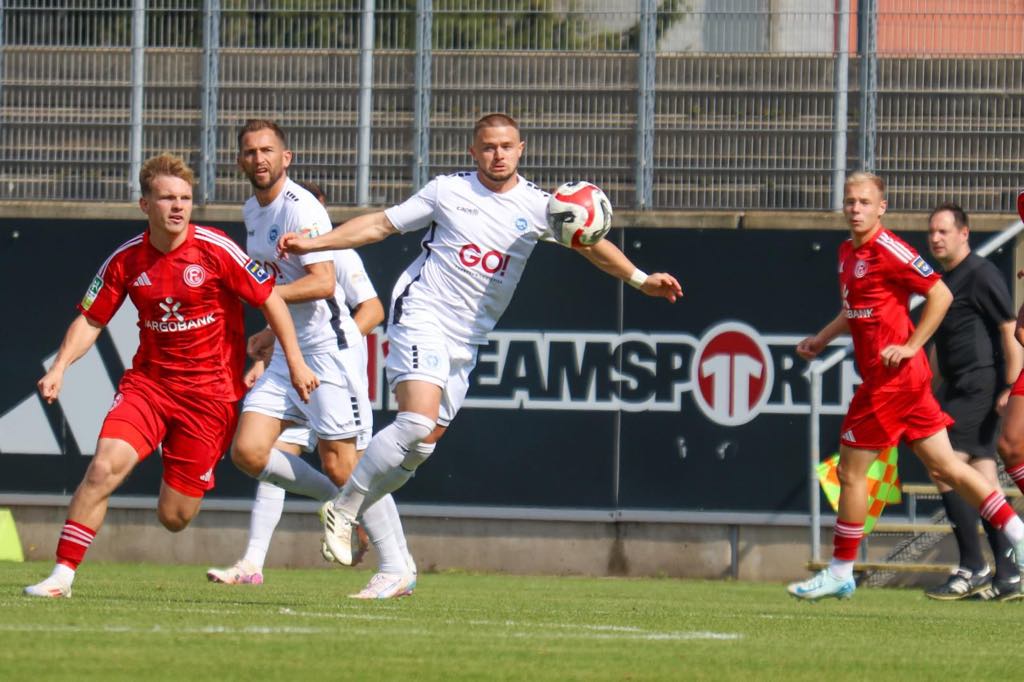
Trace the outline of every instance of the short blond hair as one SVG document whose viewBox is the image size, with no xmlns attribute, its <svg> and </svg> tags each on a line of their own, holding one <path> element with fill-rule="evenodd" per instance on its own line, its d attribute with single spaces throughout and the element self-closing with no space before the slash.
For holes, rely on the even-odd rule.
<svg viewBox="0 0 1024 682">
<path fill-rule="evenodd" d="M 167 152 L 147 159 L 142 166 L 139 176 L 139 183 L 142 194 L 150 194 L 152 182 L 157 176 L 168 176 L 180 178 L 193 187 L 195 183 L 194 171 L 180 158 Z"/>
<path fill-rule="evenodd" d="M 868 183 L 873 184 L 879 191 L 883 199 L 885 199 L 886 189 L 886 183 L 881 177 L 873 173 L 865 171 L 858 171 L 848 176 L 845 181 L 844 186 L 844 193 L 850 186 L 859 184 Z"/>
</svg>

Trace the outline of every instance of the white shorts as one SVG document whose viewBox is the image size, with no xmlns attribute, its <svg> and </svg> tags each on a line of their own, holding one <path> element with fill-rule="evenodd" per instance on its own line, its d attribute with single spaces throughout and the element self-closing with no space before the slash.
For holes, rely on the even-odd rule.
<svg viewBox="0 0 1024 682">
<path fill-rule="evenodd" d="M 318 439 L 313 431 L 306 426 L 291 425 L 284 429 L 277 440 L 297 445 L 301 447 L 305 452 L 312 452 L 317 448 Z M 372 437 L 372 428 L 366 428 L 360 431 L 356 438 L 356 447 L 357 451 L 362 451 L 366 449 Z"/>
<path fill-rule="evenodd" d="M 409 326 L 404 316 L 402 323 L 388 327 L 388 351 L 386 359 L 386 369 L 389 385 L 392 391 L 403 381 L 416 380 L 429 382 L 443 388 L 438 424 L 447 427 L 461 408 L 469 387 L 469 377 L 477 361 L 478 346 L 453 340 L 429 325 Z"/>
<path fill-rule="evenodd" d="M 242 408 L 242 412 L 255 412 L 308 428 L 321 440 L 342 440 L 358 436 L 363 430 L 372 430 L 372 407 L 369 401 L 365 355 L 359 346 L 338 351 L 304 356 L 305 362 L 320 380 L 320 385 L 312 392 L 309 403 L 303 403 L 292 386 L 284 357 L 280 354 L 274 355 L 267 369 L 247 395 Z"/>
</svg>

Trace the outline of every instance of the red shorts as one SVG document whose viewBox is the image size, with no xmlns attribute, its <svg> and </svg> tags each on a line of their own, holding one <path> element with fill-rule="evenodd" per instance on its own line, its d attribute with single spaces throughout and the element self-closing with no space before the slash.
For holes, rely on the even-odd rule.
<svg viewBox="0 0 1024 682">
<path fill-rule="evenodd" d="M 171 488 L 189 497 L 201 497 L 214 486 L 214 467 L 229 448 L 238 421 L 239 411 L 237 403 L 171 394 L 159 384 L 139 373 L 130 371 L 122 378 L 114 402 L 105 419 L 100 432 L 100 438 L 116 438 L 128 442 L 136 451 L 141 462 L 162 443 L 163 481 Z"/>
<path fill-rule="evenodd" d="M 943 411 L 927 385 L 914 389 L 904 389 L 872 390 L 862 385 L 855 393 L 841 428 L 840 442 L 846 446 L 868 450 L 884 450 L 896 444 L 902 439 L 911 442 L 930 436 L 953 424 L 954 420 Z"/>
<path fill-rule="evenodd" d="M 1024 370 L 1022 370 L 1018 377 L 1015 381 L 1011 389 L 1010 395 L 1024 395 Z"/>
</svg>

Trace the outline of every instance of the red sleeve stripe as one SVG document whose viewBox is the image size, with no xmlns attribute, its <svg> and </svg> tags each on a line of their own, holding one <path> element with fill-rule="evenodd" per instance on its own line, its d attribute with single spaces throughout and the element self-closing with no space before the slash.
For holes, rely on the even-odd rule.
<svg viewBox="0 0 1024 682">
<path fill-rule="evenodd" d="M 196 230 L 196 238 L 218 246 L 225 250 L 240 266 L 245 267 L 250 260 L 249 256 L 243 251 L 229 238 L 220 235 L 205 229 L 197 225 Z"/>
<path fill-rule="evenodd" d="M 145 234 L 139 234 L 125 242 L 112 252 L 108 258 L 103 263 L 96 275 L 102 279 L 110 263 L 118 254 L 141 243 Z"/>
<path fill-rule="evenodd" d="M 893 237 L 884 233 L 880 235 L 878 240 L 881 245 L 885 247 L 904 263 L 908 263 L 914 260 L 914 254 L 905 246 L 896 241 Z"/>
</svg>

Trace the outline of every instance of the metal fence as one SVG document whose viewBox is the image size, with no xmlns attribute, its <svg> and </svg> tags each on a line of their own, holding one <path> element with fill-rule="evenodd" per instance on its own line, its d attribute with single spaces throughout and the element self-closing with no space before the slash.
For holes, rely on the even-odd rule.
<svg viewBox="0 0 1024 682">
<path fill-rule="evenodd" d="M 890 181 L 892 209 L 924 211 L 942 199 L 957 199 L 970 211 L 1009 212 L 1024 170 L 1024 0 L 859 0 L 785 0 L 169 0 L 0 0 L 0 200 L 129 201 L 140 159 L 163 150 L 181 154 L 199 171 L 201 202 L 240 202 L 250 190 L 234 165 L 237 129 L 247 117 L 271 117 L 283 124 L 296 157 L 291 175 L 321 183 L 332 204 L 387 204 L 401 200 L 432 175 L 465 167 L 471 123 L 484 112 L 505 111 L 519 118 L 528 144 L 523 173 L 545 188 L 580 176 L 602 185 L 619 208 L 679 210 L 740 209 L 836 209 L 836 187 L 848 169 L 871 168 Z"/>
</svg>

